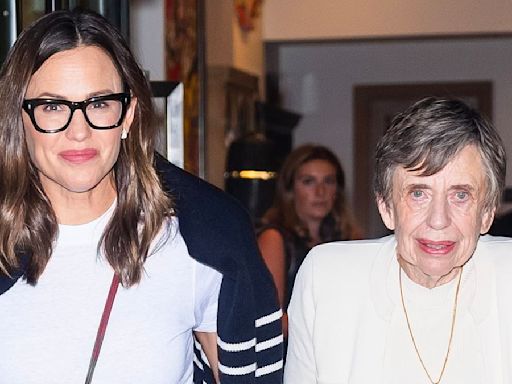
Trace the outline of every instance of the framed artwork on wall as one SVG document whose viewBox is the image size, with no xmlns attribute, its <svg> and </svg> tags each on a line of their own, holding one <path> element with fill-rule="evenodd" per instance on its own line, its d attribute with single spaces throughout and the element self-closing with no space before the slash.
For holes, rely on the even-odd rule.
<svg viewBox="0 0 512 384">
<path fill-rule="evenodd" d="M 165 0 L 165 67 L 167 80 L 181 82 L 184 86 L 184 117 L 183 121 L 184 151 L 184 168 L 197 175 L 204 176 L 204 144 L 205 106 L 205 61 L 204 52 L 205 36 L 204 13 L 204 0 Z"/>
<path fill-rule="evenodd" d="M 489 81 L 476 81 L 472 82 L 421 83 L 405 84 L 357 85 L 353 90 L 354 124 L 354 161 L 355 187 L 354 194 L 355 212 L 359 212 L 358 219 L 365 230 L 368 237 L 379 237 L 385 235 L 389 232 L 382 222 L 373 197 L 373 168 L 374 154 L 377 143 L 382 136 L 396 114 L 403 111 L 409 106 L 420 99 L 431 96 L 459 98 L 476 108 L 488 119 L 492 120 L 493 84 Z"/>
<path fill-rule="evenodd" d="M 159 134 L 156 145 L 156 150 L 164 157 L 175 165 L 184 168 L 183 106 L 184 96 L 183 84 L 178 82 L 164 81 L 151 81 L 151 88 L 155 104 L 158 112 L 163 112 L 163 116 L 157 116 L 160 120 L 160 127 Z M 164 103 L 159 105 L 159 101 Z"/>
</svg>

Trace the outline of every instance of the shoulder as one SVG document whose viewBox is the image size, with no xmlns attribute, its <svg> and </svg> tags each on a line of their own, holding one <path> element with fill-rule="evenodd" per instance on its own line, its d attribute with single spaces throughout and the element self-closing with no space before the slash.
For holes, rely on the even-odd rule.
<svg viewBox="0 0 512 384">
<path fill-rule="evenodd" d="M 241 231 L 249 225 L 252 231 L 252 226 L 247 212 L 238 201 L 218 188 L 170 163 L 159 155 L 156 160 L 156 169 L 165 190 L 174 201 L 176 214 L 180 220 L 180 228 L 186 241 L 190 230 L 200 231 L 215 228 L 217 232 L 235 231 L 238 227 Z"/>
<path fill-rule="evenodd" d="M 343 333 L 347 335 L 357 328 L 358 313 L 366 308 L 375 308 L 371 303 L 376 303 L 375 309 L 381 312 L 380 307 L 389 308 L 387 294 L 382 291 L 391 267 L 396 260 L 395 255 L 396 244 L 394 235 L 380 239 L 373 240 L 345 241 L 325 244 L 316 247 L 310 252 L 301 266 L 295 282 L 289 311 L 290 317 L 305 316 L 314 324 L 316 330 L 330 328 L 333 320 L 345 325 Z"/>
<path fill-rule="evenodd" d="M 285 243 L 285 239 L 279 231 L 273 228 L 269 228 L 259 233 L 257 240 L 260 252 L 267 265 L 268 268 L 275 273 L 281 273 L 281 268 L 284 268 L 285 263 L 285 259 L 287 259 L 287 255 Z M 279 272 L 277 270 L 279 267 Z"/>
<path fill-rule="evenodd" d="M 512 276 L 512 239 L 505 237 L 498 237 L 487 235 L 480 237 L 475 251 L 473 255 L 472 260 L 480 277 L 480 283 L 486 282 L 490 284 L 498 284 L 506 288 L 505 291 L 509 291 L 511 287 L 512 283 L 510 276 Z"/>
<path fill-rule="evenodd" d="M 334 266 L 344 267 L 344 269 L 351 268 L 365 268 L 372 265 L 376 257 L 384 252 L 389 254 L 388 250 L 394 251 L 395 243 L 394 235 L 383 238 L 364 240 L 341 241 L 322 244 L 314 247 L 308 255 L 306 260 L 314 265 L 316 269 L 320 270 L 332 268 Z"/>
<path fill-rule="evenodd" d="M 479 259 L 484 259 L 488 262 L 491 262 L 496 265 L 502 267 L 512 268 L 512 238 L 487 235 L 480 237 L 475 253 Z"/>
<path fill-rule="evenodd" d="M 273 226 L 268 226 L 264 228 L 259 230 L 258 231 L 258 240 L 260 241 L 279 242 L 283 242 L 284 238 L 283 232 L 278 228 Z"/>
<path fill-rule="evenodd" d="M 313 286 L 315 291 L 320 292 L 326 291 L 330 292 L 334 291 L 345 292 L 345 288 L 350 290 L 367 286 L 371 275 L 376 273 L 380 274 L 388 268 L 390 260 L 394 257 L 396 244 L 394 236 L 390 236 L 378 239 L 333 242 L 319 245 L 312 249 L 301 266 L 298 276 L 298 281 L 308 281 Z"/>
<path fill-rule="evenodd" d="M 196 176 L 174 165 L 158 154 L 155 163 L 156 170 L 162 182 L 165 191 L 171 195 L 175 202 L 179 214 L 179 210 L 187 210 L 191 209 L 192 212 L 222 212 L 227 208 L 235 214 L 245 215 L 245 211 L 239 202 L 218 188 Z M 192 209 L 192 207 L 201 207 L 201 210 L 197 209 Z"/>
<path fill-rule="evenodd" d="M 259 258 L 253 226 L 248 213 L 237 200 L 209 183 L 175 166 L 160 156 L 156 157 L 156 169 L 164 187 L 174 201 L 175 211 L 179 221 L 180 232 L 183 237 L 192 257 L 217 269 L 224 273 L 236 270 L 236 265 L 243 264 Z"/>
<path fill-rule="evenodd" d="M 4 293 L 12 287 L 18 280 L 22 278 L 26 271 L 30 260 L 30 255 L 23 253 L 19 254 L 19 264 L 20 262 L 19 268 L 13 271 L 10 271 L 10 276 L 0 271 L 0 295 Z"/>
<path fill-rule="evenodd" d="M 512 238 L 510 237 L 499 236 L 489 235 L 484 235 L 480 237 L 478 242 L 480 247 L 481 246 L 482 246 L 489 249 L 495 248 L 512 247 Z"/>
</svg>

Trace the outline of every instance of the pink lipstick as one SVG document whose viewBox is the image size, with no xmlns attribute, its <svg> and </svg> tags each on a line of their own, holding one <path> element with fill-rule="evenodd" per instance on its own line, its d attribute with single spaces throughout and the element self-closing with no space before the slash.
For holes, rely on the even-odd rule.
<svg viewBox="0 0 512 384">
<path fill-rule="evenodd" d="M 81 150 L 66 150 L 59 153 L 59 156 L 68 162 L 75 164 L 81 164 L 86 162 L 92 159 L 97 156 L 98 152 L 96 149 L 89 148 Z"/>
<path fill-rule="evenodd" d="M 419 246 L 423 252 L 433 255 L 444 255 L 450 253 L 454 248 L 456 243 L 452 241 L 433 241 L 425 239 L 417 239 Z"/>
</svg>

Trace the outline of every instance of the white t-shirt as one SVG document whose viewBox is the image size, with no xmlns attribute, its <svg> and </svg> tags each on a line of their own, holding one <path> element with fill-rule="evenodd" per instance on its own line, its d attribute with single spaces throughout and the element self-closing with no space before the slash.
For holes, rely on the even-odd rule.
<svg viewBox="0 0 512 384">
<path fill-rule="evenodd" d="M 98 327 L 113 274 L 111 267 L 97 253 L 97 243 L 113 211 L 113 207 L 99 218 L 85 225 L 70 226 L 60 225 L 58 239 L 51 258 L 37 285 L 33 287 L 20 280 L 0 298 L 0 383 L 47 384 L 84 382 Z M 192 259 L 179 232 L 177 218 L 169 220 L 167 241 L 162 245 L 157 243 L 156 252 L 147 259 L 141 283 L 127 289 L 120 286 L 116 296 L 102 348 L 93 378 L 93 384 L 140 383 L 192 383 L 193 365 L 193 330 L 215 332 L 218 296 L 222 277 L 220 273 Z"/>
</svg>

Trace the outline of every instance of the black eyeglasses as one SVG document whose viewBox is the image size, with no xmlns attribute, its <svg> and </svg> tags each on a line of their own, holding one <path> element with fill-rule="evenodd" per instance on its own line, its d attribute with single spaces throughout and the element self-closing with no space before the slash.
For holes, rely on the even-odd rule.
<svg viewBox="0 0 512 384">
<path fill-rule="evenodd" d="M 90 98 L 80 102 L 74 102 L 66 100 L 56 99 L 28 99 L 24 100 L 22 106 L 30 118 L 36 130 L 43 133 L 56 133 L 65 130 L 69 125 L 72 119 L 74 113 L 78 108 L 82 111 L 88 124 L 94 129 L 105 130 L 115 128 L 121 125 L 126 113 L 131 97 L 129 93 L 117 93 L 113 94 L 105 95 Z"/>
</svg>

